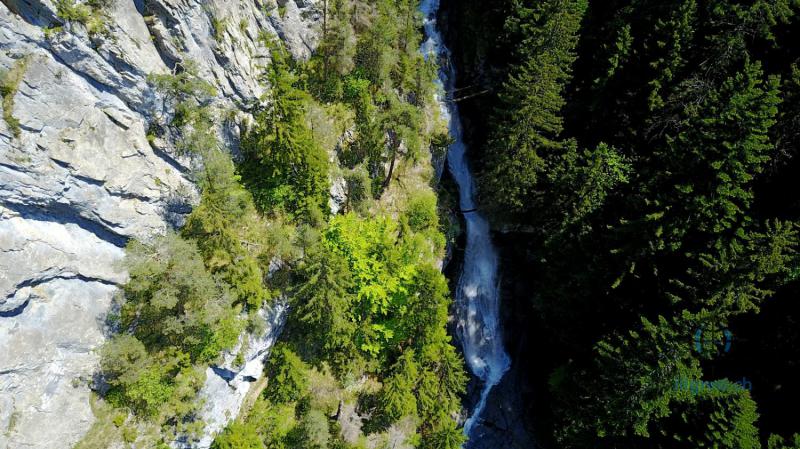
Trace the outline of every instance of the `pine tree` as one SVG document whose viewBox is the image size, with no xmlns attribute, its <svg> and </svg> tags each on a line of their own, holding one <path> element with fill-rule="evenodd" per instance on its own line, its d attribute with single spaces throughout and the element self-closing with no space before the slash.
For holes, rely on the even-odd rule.
<svg viewBox="0 0 800 449">
<path fill-rule="evenodd" d="M 249 425 L 235 422 L 224 429 L 222 433 L 216 437 L 211 447 L 213 449 L 264 449 L 265 447 L 261 439 L 254 428 Z"/>
<path fill-rule="evenodd" d="M 671 415 L 657 426 L 660 430 L 658 435 L 652 439 L 652 447 L 667 449 L 691 449 L 699 447 L 713 447 L 723 449 L 761 449 L 758 430 L 755 426 L 758 416 L 755 403 L 751 398 L 748 391 L 735 384 L 725 381 L 716 381 L 712 383 L 702 384 L 698 381 L 693 385 L 693 389 L 682 390 L 679 398 L 671 404 Z"/>
<path fill-rule="evenodd" d="M 742 217 L 752 201 L 752 179 L 761 173 L 773 150 L 768 133 L 775 120 L 779 100 L 777 78 L 771 78 L 765 81 L 760 64 L 747 62 L 742 70 L 726 79 L 717 90 L 705 91 L 704 100 L 698 104 L 688 103 L 683 111 L 677 134 L 666 136 L 666 148 L 658 152 L 655 161 L 661 174 L 653 187 L 654 193 L 669 211 L 668 217 L 675 216 L 673 224 L 668 227 L 677 239 L 688 230 L 683 222 L 702 232 L 718 233 L 742 223 Z M 691 88 L 686 88 L 687 95 L 692 95 Z"/>
<path fill-rule="evenodd" d="M 264 230 L 256 211 L 251 196 L 240 184 L 230 157 L 218 150 L 208 152 L 204 158 L 204 168 L 199 180 L 202 191 L 201 201 L 191 212 L 182 231 L 182 235 L 195 240 L 203 256 L 205 263 L 212 273 L 220 273 L 236 295 L 236 301 L 245 305 L 251 310 L 256 310 L 271 296 L 264 283 L 264 274 L 257 260 L 264 252 L 266 244 L 263 238 Z"/>
<path fill-rule="evenodd" d="M 467 440 L 467 438 L 464 434 L 462 429 L 457 427 L 455 423 L 451 420 L 444 420 L 428 435 L 423 437 L 421 448 L 426 449 L 460 449 Z"/>
<path fill-rule="evenodd" d="M 265 393 L 266 397 L 275 403 L 284 403 L 297 401 L 304 397 L 308 394 L 308 379 L 306 373 L 308 369 L 304 362 L 286 345 L 279 345 L 275 347 L 270 355 L 267 372 L 269 383 Z"/>
</svg>

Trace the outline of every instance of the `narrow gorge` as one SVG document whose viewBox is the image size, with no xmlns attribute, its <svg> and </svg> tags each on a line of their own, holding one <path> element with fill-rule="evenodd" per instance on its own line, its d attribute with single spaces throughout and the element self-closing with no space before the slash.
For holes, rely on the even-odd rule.
<svg viewBox="0 0 800 449">
<path fill-rule="evenodd" d="M 425 17 L 424 24 L 427 39 L 423 44 L 422 50 L 428 57 L 440 60 L 442 66 L 439 70 L 439 82 L 442 92 L 439 101 L 453 141 L 447 152 L 448 167 L 458 186 L 459 196 L 458 206 L 466 224 L 466 244 L 462 270 L 456 282 L 455 303 L 458 338 L 462 346 L 465 359 L 471 371 L 482 383 L 478 401 L 469 413 L 464 425 L 464 432 L 469 437 L 475 425 L 480 419 L 492 388 L 498 384 L 509 367 L 510 360 L 503 346 L 503 338 L 500 319 L 500 304 L 498 274 L 498 258 L 490 236 L 489 223 L 477 209 L 473 177 L 469 167 L 459 112 L 456 101 L 455 67 L 437 24 L 439 9 L 439 0 L 427 0 L 422 2 L 421 9 Z"/>
</svg>

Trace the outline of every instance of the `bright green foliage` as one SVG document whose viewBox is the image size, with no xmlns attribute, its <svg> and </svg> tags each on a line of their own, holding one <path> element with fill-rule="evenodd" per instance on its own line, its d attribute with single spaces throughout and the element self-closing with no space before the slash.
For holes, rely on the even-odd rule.
<svg viewBox="0 0 800 449">
<path fill-rule="evenodd" d="M 500 105 L 495 119 L 507 125 L 495 130 L 488 147 L 487 168 L 481 178 L 483 187 L 498 210 L 508 209 L 513 212 L 525 212 L 530 205 L 529 201 L 537 188 L 537 183 L 547 168 L 549 158 L 560 155 L 568 144 L 561 140 L 562 120 L 560 113 L 565 102 L 561 95 L 565 83 L 570 79 L 571 65 L 575 58 L 574 49 L 581 19 L 587 5 L 586 0 L 542 1 L 531 8 L 518 4 L 508 25 L 526 34 L 520 47 L 520 62 L 503 86 L 500 96 Z"/>
<path fill-rule="evenodd" d="M 423 417 L 419 430 L 424 442 L 438 426 L 447 426 L 444 421 L 452 421 L 452 413 L 460 408 L 460 399 L 466 384 L 463 361 L 452 346 L 445 330 L 449 297 L 447 282 L 433 264 L 435 259 L 431 241 L 408 227 L 401 232 L 396 222 L 386 217 L 363 219 L 352 213 L 334 217 L 323 235 L 319 246 L 310 248 L 300 270 L 300 283 L 295 295 L 297 324 L 289 324 L 301 351 L 331 364 L 337 374 L 347 376 L 358 375 L 363 358 L 368 369 L 387 374 L 378 395 L 379 427 L 406 417 Z M 427 213 L 434 204 L 422 197 L 417 225 L 423 232 L 431 232 L 436 220 Z M 284 395 L 284 399 L 298 400 L 298 395 Z"/>
<path fill-rule="evenodd" d="M 328 362 L 339 376 L 358 376 L 364 358 L 367 369 L 386 374 L 378 397 L 379 427 L 406 417 L 423 417 L 419 430 L 423 441 L 430 437 L 435 428 L 446 427 L 445 421 L 452 421 L 452 413 L 460 409 L 460 399 L 465 390 L 466 378 L 462 360 L 453 347 L 445 330 L 448 315 L 449 293 L 446 278 L 432 265 L 435 259 L 430 240 L 423 237 L 437 221 L 429 212 L 436 204 L 421 196 L 417 211 L 409 216 L 422 217 L 415 222 L 423 233 L 414 232 L 409 225 L 401 232 L 396 222 L 386 217 L 363 219 L 352 213 L 334 217 L 323 235 L 319 246 L 311 246 L 300 269 L 299 286 L 294 295 L 297 322 L 289 324 L 297 346 L 303 353 Z M 298 395 L 284 395 L 290 397 L 297 401 Z"/>
<path fill-rule="evenodd" d="M 280 345 L 274 348 L 270 356 L 267 373 L 269 377 L 269 385 L 266 391 L 266 397 L 276 403 L 281 403 L 294 402 L 307 395 L 308 389 L 308 380 L 305 373 L 307 367 L 301 359 L 290 349 L 284 345 Z"/>
<path fill-rule="evenodd" d="M 360 349 L 373 359 L 383 355 L 385 348 L 390 346 L 400 338 L 396 324 L 405 314 L 414 275 L 421 254 L 412 247 L 404 245 L 398 234 L 396 222 L 386 217 L 369 220 L 360 219 L 351 213 L 333 219 L 323 238 L 324 243 L 333 253 L 346 260 L 355 282 L 350 292 L 355 298 L 352 319 L 361 324 L 356 339 Z"/>
<path fill-rule="evenodd" d="M 397 63 L 398 52 L 393 51 L 394 44 L 398 41 L 398 28 L 397 17 L 392 15 L 395 13 L 393 2 L 386 0 L 379 0 L 375 2 L 376 13 L 371 22 L 370 26 L 359 38 L 356 57 L 356 63 L 361 72 L 373 85 L 380 86 L 384 82 L 388 82 L 391 74 Z"/>
<path fill-rule="evenodd" d="M 306 124 L 305 109 L 309 99 L 308 94 L 296 87 L 297 78 L 290 66 L 287 51 L 277 44 L 273 44 L 272 58 L 267 77 L 270 87 L 267 106 L 257 111 L 255 115 L 255 123 L 246 133 L 242 142 L 242 149 L 247 159 L 242 167 L 245 184 L 253 192 L 256 203 L 261 209 L 267 211 L 277 208 L 293 215 L 300 215 L 327 210 L 328 190 L 328 158 L 325 152 L 313 138 L 313 134 Z"/>
</svg>

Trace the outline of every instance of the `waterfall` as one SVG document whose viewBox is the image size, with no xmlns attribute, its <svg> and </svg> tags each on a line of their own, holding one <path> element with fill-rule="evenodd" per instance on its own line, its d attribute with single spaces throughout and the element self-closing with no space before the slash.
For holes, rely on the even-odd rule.
<svg viewBox="0 0 800 449">
<path fill-rule="evenodd" d="M 480 417 L 492 388 L 497 385 L 510 366 L 510 359 L 503 346 L 499 317 L 499 302 L 497 272 L 497 254 L 490 237 L 488 221 L 475 209 L 474 184 L 466 157 L 466 150 L 457 105 L 447 93 L 453 92 L 455 83 L 455 70 L 449 62 L 450 54 L 437 27 L 436 17 L 439 7 L 439 0 L 422 0 L 420 9 L 424 17 L 424 27 L 426 38 L 421 49 L 426 58 L 435 57 L 442 61 L 439 72 L 437 101 L 444 119 L 448 121 L 451 136 L 454 140 L 447 153 L 448 167 L 458 186 L 460 207 L 465 215 L 467 238 L 463 269 L 459 279 L 455 296 L 457 315 L 457 331 L 463 346 L 465 359 L 471 371 L 483 384 L 479 400 L 464 425 L 464 432 L 468 436 Z"/>
</svg>

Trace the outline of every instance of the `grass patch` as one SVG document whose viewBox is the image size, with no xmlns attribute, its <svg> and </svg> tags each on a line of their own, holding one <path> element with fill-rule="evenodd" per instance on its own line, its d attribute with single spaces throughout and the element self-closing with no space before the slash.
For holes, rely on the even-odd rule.
<svg viewBox="0 0 800 449">
<path fill-rule="evenodd" d="M 0 73 L 0 96 L 2 96 L 3 113 L 3 117 L 14 136 L 18 138 L 21 134 L 20 123 L 18 119 L 13 116 L 14 99 L 27 67 L 28 57 L 23 57 L 15 62 L 9 70 L 4 73 Z"/>
<path fill-rule="evenodd" d="M 74 0 L 56 0 L 56 8 L 58 17 L 68 22 L 75 22 L 80 23 L 85 26 L 90 34 L 93 35 L 106 32 L 106 17 L 103 8 L 109 5 L 109 0 L 90 0 L 85 3 L 78 3 Z"/>
<path fill-rule="evenodd" d="M 72 449 L 104 449 L 117 446 L 120 441 L 128 443 L 125 447 L 138 449 L 153 448 L 161 449 L 165 447 L 161 441 L 157 426 L 144 422 L 130 419 L 127 410 L 116 408 L 93 393 L 90 398 L 91 409 L 96 419 L 92 426 L 83 438 L 75 445 Z"/>
<path fill-rule="evenodd" d="M 213 31 L 213 37 L 216 42 L 222 42 L 225 33 L 227 28 L 227 19 L 221 19 L 211 16 L 211 23 Z"/>
</svg>

